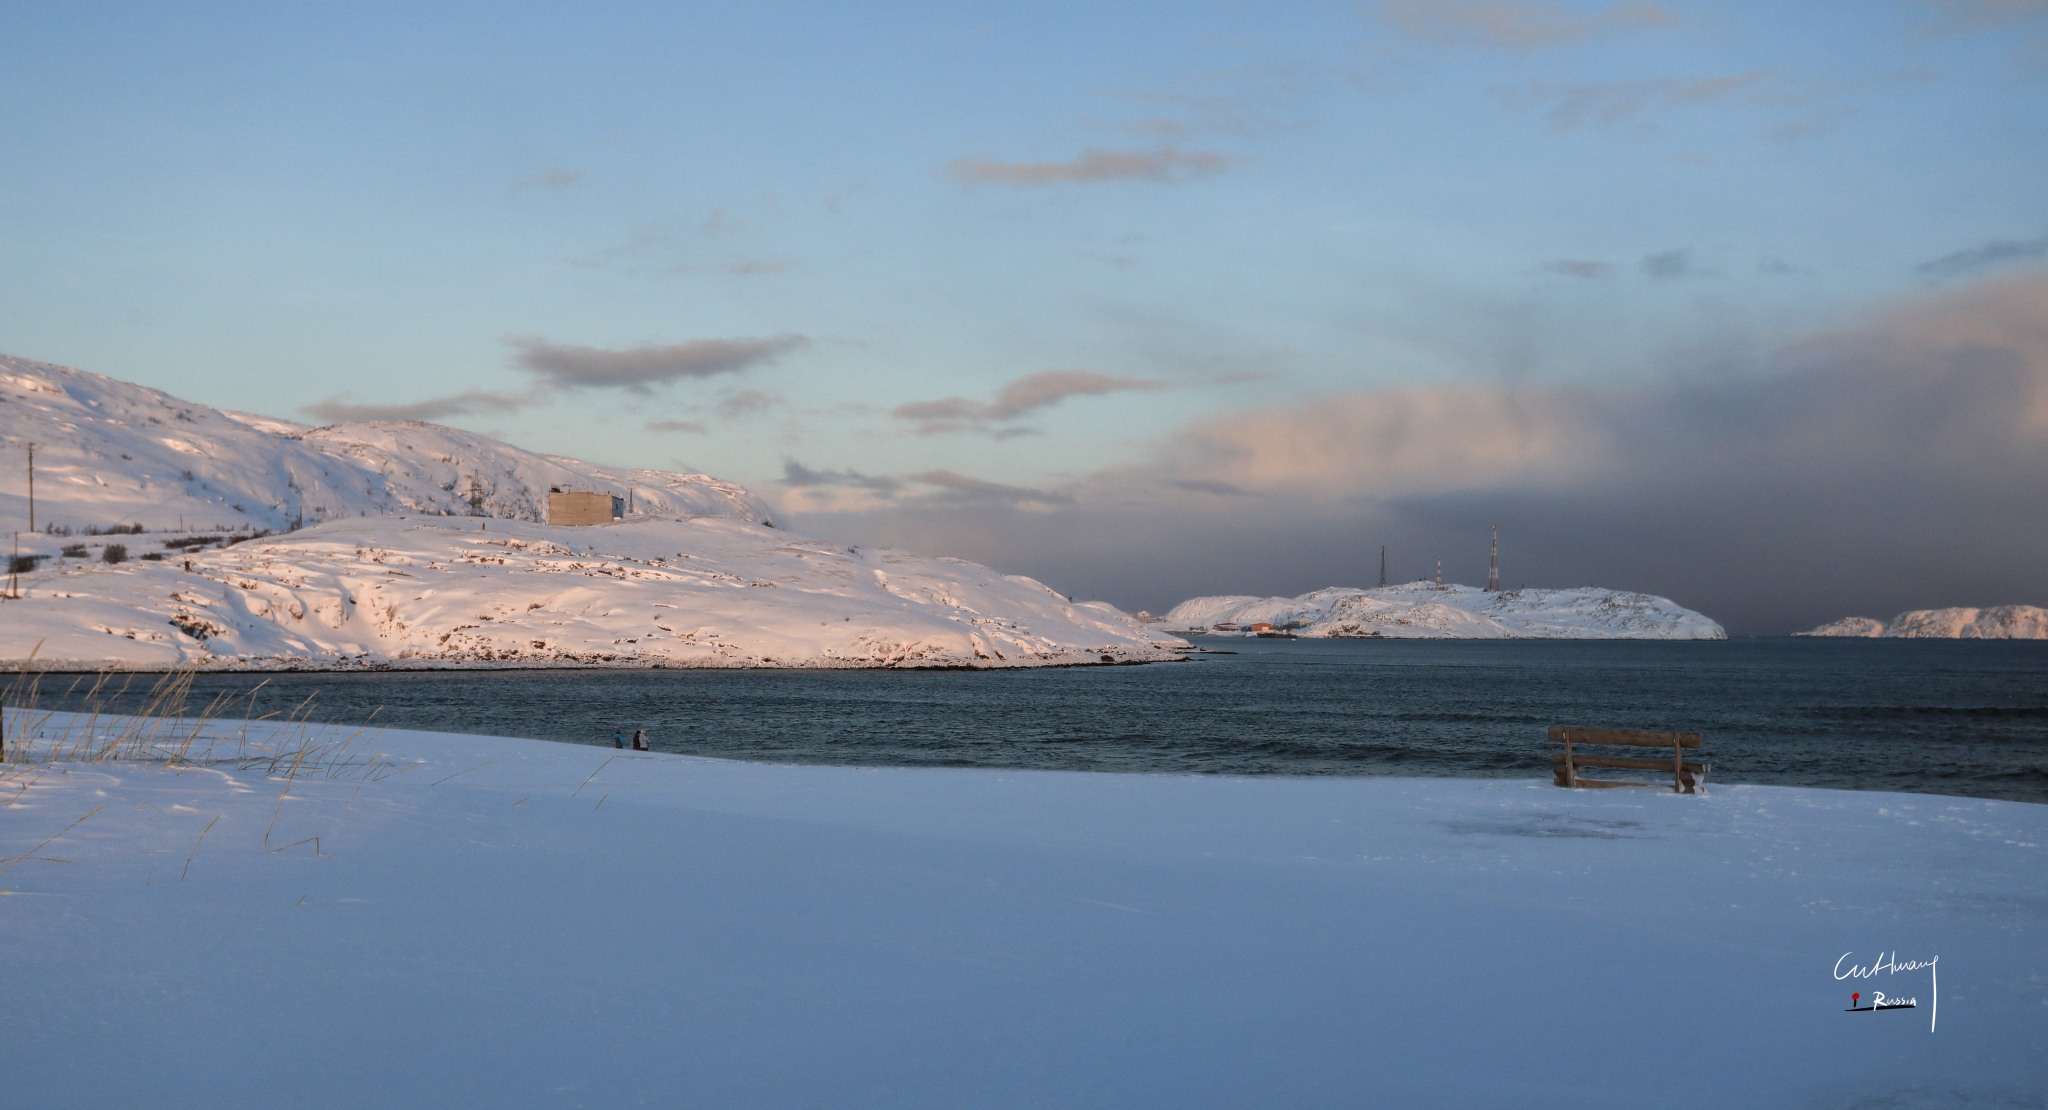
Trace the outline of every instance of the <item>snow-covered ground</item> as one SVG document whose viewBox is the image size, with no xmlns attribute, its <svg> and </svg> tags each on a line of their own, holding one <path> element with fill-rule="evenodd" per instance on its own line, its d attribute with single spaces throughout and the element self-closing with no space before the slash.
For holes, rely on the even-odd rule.
<svg viewBox="0 0 2048 1110">
<path fill-rule="evenodd" d="M 36 530 L 17 537 L 34 568 L 19 576 L 20 598 L 0 602 L 0 662 L 90 668 L 516 665 L 715 666 L 1009 666 L 1165 660 L 1186 646 L 1099 602 L 1074 603 L 1043 584 L 960 560 L 843 547 L 775 528 L 766 505 L 742 487 L 702 475 L 612 469 L 522 450 L 478 435 L 418 422 L 380 422 L 316 428 L 209 408 L 100 375 L 0 356 L 0 444 L 36 448 Z M 627 495 L 626 520 L 593 528 L 543 525 L 550 487 Z M 28 517 L 26 468 L 0 468 L 0 512 Z M 84 534 L 130 523 L 147 529 L 139 534 Z M 104 561 L 116 544 L 128 561 Z"/>
<path fill-rule="evenodd" d="M 7 1105 L 27 1107 L 1064 1107 L 1599 1108 L 2040 1106 L 2048 1051 L 2048 807 L 1982 800 L 1723 785 L 1698 798 L 1645 790 L 1568 791 L 1530 780 L 1191 777 L 771 766 L 503 739 L 399 732 L 357 735 L 347 770 L 333 751 L 292 765 L 15 764 L 0 779 L 0 906 L 9 955 Z M 317 737 L 269 722 L 250 727 L 243 751 L 294 752 Z M 1851 992 L 1916 999 L 1915 1009 L 1849 1013 Z M 231 721 L 210 729 L 230 756 L 244 739 Z M 1884 960 L 1926 968 L 1842 978 Z M 45 724 L 48 749 L 69 719 Z"/>
<path fill-rule="evenodd" d="M 1883 637 L 1993 639 L 2048 639 L 2048 609 L 2025 605 L 2009 605 L 1983 608 L 1953 608 L 1909 611 L 1898 615 L 1888 624 L 1875 618 L 1855 617 L 1844 618 L 1795 635 L 1823 637 Z"/>
<path fill-rule="evenodd" d="M 1296 634 L 1309 637 L 1664 639 L 1726 639 L 1720 624 L 1658 596 L 1599 588 L 1529 589 L 1489 592 L 1470 586 L 1416 582 L 1370 589 L 1331 587 L 1292 598 L 1237 596 L 1199 597 L 1182 602 L 1154 624 L 1167 631 L 1217 633 L 1217 624 L 1237 625 L 1239 634 L 1251 624 L 1294 625 Z"/>
<path fill-rule="evenodd" d="M 889 550 L 845 548 L 732 517 L 642 518 L 587 528 L 468 518 L 383 516 L 344 520 L 153 562 L 57 561 L 23 578 L 22 599 L 0 602 L 0 660 L 58 667 L 160 669 L 177 664 L 216 668 L 491 665 L 740 666 L 1014 666 L 1174 659 L 1185 642 L 1151 631 L 1105 603 L 1074 603 L 1030 578 L 1002 575 L 974 563 Z"/>
</svg>

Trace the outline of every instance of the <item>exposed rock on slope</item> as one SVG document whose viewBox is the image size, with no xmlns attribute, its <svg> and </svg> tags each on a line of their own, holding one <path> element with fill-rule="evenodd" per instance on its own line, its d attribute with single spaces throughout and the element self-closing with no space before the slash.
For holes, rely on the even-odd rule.
<svg viewBox="0 0 2048 1110">
<path fill-rule="evenodd" d="M 1665 599 L 1644 594 L 1593 588 L 1488 592 L 1473 587 L 1416 582 L 1372 589 L 1333 587 L 1291 598 L 1235 596 L 1201 597 L 1182 602 L 1156 624 L 1167 631 L 1213 631 L 1218 624 L 1237 625 L 1240 630 L 1254 623 L 1293 625 L 1300 636 L 1346 638 L 1499 638 L 1726 639 L 1726 633 L 1718 623 Z"/>
<path fill-rule="evenodd" d="M 2048 610 L 2026 604 L 1982 608 L 1953 608 L 1909 611 L 1898 615 L 1888 624 L 1872 618 L 1856 617 L 1845 618 L 1796 635 L 1821 637 L 2011 639 L 2048 639 Z"/>
</svg>

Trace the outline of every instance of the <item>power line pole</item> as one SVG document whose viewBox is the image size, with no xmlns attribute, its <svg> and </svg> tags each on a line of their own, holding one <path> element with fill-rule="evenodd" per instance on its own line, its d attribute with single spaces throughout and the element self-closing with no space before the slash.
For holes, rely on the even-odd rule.
<svg viewBox="0 0 2048 1110">
<path fill-rule="evenodd" d="M 28 517 L 29 529 L 31 533 L 35 532 L 34 499 L 34 479 L 33 454 L 36 444 L 31 443 L 27 445 L 28 471 Z"/>
<path fill-rule="evenodd" d="M 1498 527 L 1495 523 L 1492 527 L 1492 547 L 1487 592 L 1500 592 L 1498 569 Z"/>
</svg>

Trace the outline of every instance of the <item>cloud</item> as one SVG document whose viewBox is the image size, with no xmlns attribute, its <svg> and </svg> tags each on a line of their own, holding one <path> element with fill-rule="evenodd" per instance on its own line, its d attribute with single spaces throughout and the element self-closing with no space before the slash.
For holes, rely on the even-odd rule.
<svg viewBox="0 0 2048 1110">
<path fill-rule="evenodd" d="M 516 194 L 530 188 L 566 189 L 580 184 L 585 176 L 581 171 L 573 170 L 549 169 L 535 176 L 519 181 L 512 187 L 511 192 Z"/>
<path fill-rule="evenodd" d="M 1464 46 L 1521 51 L 1582 40 L 1610 32 L 1678 26 L 1682 21 L 1655 3 L 1620 3 L 1594 13 L 1540 0 L 1390 0 L 1377 8 L 1381 18 L 1412 37 L 1443 46 Z"/>
<path fill-rule="evenodd" d="M 785 405 L 784 401 L 779 395 L 759 390 L 748 389 L 729 393 L 718 402 L 717 407 L 719 414 L 729 420 L 755 415 Z"/>
<path fill-rule="evenodd" d="M 695 434 L 708 434 L 709 429 L 702 423 L 685 421 L 666 420 L 648 422 L 645 426 L 646 430 L 652 432 L 669 432 Z"/>
<path fill-rule="evenodd" d="M 1934 7 L 1939 18 L 1935 31 L 1949 33 L 2014 24 L 2048 14 L 2048 0 L 1937 0 Z"/>
<path fill-rule="evenodd" d="M 754 276 L 784 273 L 794 268 L 792 263 L 778 259 L 740 259 L 725 263 L 720 267 L 724 272 L 737 276 Z"/>
<path fill-rule="evenodd" d="M 1196 492 L 1205 493 L 1221 496 L 1249 496 L 1251 492 L 1231 483 L 1212 479 L 1168 479 L 1167 484 L 1175 488 Z"/>
<path fill-rule="evenodd" d="M 361 404 L 342 401 L 340 395 L 318 403 L 300 408 L 300 412 L 328 423 L 395 420 L 435 421 L 451 416 L 508 413 L 540 403 L 542 399 L 538 394 L 514 394 L 485 391 L 470 391 L 464 393 L 417 402 L 392 404 Z"/>
<path fill-rule="evenodd" d="M 1545 115 L 1555 130 L 1570 131 L 1586 125 L 1647 127 L 1649 116 L 1727 96 L 1768 79 L 1771 71 L 1755 70 L 1740 74 L 1688 81 L 1672 80 L 1631 80 L 1601 83 L 1567 84 L 1531 79 L 1523 90 L 1496 90 L 1510 104 L 1549 105 Z"/>
<path fill-rule="evenodd" d="M 2028 240 L 1996 239 L 1913 266 L 1914 273 L 1937 278 L 1953 277 L 2009 262 L 2033 260 L 2048 257 L 2048 235 Z"/>
<path fill-rule="evenodd" d="M 1545 271 L 1571 277 L 1588 280 L 1604 278 L 1610 276 L 1614 268 L 1610 263 L 1588 260 L 1556 260 L 1543 264 L 1540 268 Z"/>
<path fill-rule="evenodd" d="M 1952 605 L 2041 603 L 2037 553 L 2048 548 L 2048 516 L 2034 511 L 2048 487 L 2048 275 L 2035 270 L 1878 305 L 1857 325 L 1799 337 L 1733 368 L 1717 354 L 1713 372 L 1627 387 L 1476 384 L 1366 390 L 1195 422 L 1162 439 L 1144 458 L 1046 490 L 977 487 L 947 471 L 933 493 L 799 523 L 856 540 L 966 557 L 1039 578 L 1064 591 L 1158 612 L 1196 593 L 1288 594 L 1375 581 L 1379 544 L 1390 545 L 1396 580 L 1429 573 L 1438 554 L 1454 579 L 1483 582 L 1489 524 L 1500 523 L 1507 585 L 1601 585 L 1660 594 L 1710 614 L 1739 635 L 1789 632 L 1843 616 Z"/>
<path fill-rule="evenodd" d="M 939 492 L 927 495 L 922 499 L 924 503 L 951 506 L 986 506 L 1063 505 L 1072 504 L 1075 498 L 1069 493 L 1006 485 L 968 477 L 949 470 L 934 470 L 908 476 L 910 480 L 939 488 Z"/>
<path fill-rule="evenodd" d="M 985 431 L 1002 437 L 1030 433 L 1026 430 L 1011 428 L 991 430 L 990 425 L 1010 421 L 1054 405 L 1068 397 L 1096 395 L 1127 391 L 1153 391 L 1171 388 L 1171 384 L 1163 380 L 1117 377 L 1088 371 L 1048 370 L 1026 375 L 1006 384 L 991 404 L 955 396 L 928 402 L 915 402 L 897 406 L 890 414 L 896 418 L 921 422 L 912 434 L 928 435 L 967 430 Z"/>
<path fill-rule="evenodd" d="M 999 184 L 1028 187 L 1068 183 L 1095 183 L 1125 181 L 1183 182 L 1220 173 L 1230 167 L 1232 159 L 1215 153 L 1179 149 L 1171 145 L 1152 150 L 1112 151 L 1090 147 L 1071 160 L 1054 162 L 1004 162 L 962 158 L 948 164 L 947 176 L 971 184 Z"/>
<path fill-rule="evenodd" d="M 700 379 L 739 372 L 771 362 L 809 342 L 800 334 L 748 339 L 706 339 L 661 346 L 647 346 L 617 350 L 551 343 L 539 337 L 511 339 L 516 350 L 515 365 L 541 376 L 548 385 L 558 388 L 622 388 L 645 394 L 649 386 L 689 378 Z"/>
<path fill-rule="evenodd" d="M 666 222 L 642 226 L 620 241 L 566 261 L 570 266 L 634 276 L 719 272 L 734 276 L 747 277 L 780 274 L 795 268 L 795 264 L 784 258 L 750 256 L 737 249 L 756 229 L 755 224 L 716 208 L 696 222 Z"/>
<path fill-rule="evenodd" d="M 1662 280 L 1696 277 L 1708 277 L 1719 276 L 1719 271 L 1698 264 L 1688 249 L 1678 248 L 1645 256 L 1639 263 L 1639 267 L 1646 276 Z"/>
<path fill-rule="evenodd" d="M 904 482 L 892 477 L 867 475 L 851 470 L 813 470 L 792 459 L 785 459 L 782 483 L 787 486 L 799 488 L 824 487 L 846 487 L 886 493 L 903 489 Z"/>
<path fill-rule="evenodd" d="M 1773 257 L 1760 260 L 1757 266 L 1757 273 L 1774 276 L 1811 275 L 1816 272 L 1813 268 L 1789 262 L 1778 258 Z"/>
</svg>

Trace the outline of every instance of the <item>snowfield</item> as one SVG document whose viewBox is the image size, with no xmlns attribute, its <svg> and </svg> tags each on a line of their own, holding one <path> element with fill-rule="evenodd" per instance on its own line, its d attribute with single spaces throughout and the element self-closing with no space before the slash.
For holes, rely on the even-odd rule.
<svg viewBox="0 0 2048 1110">
<path fill-rule="evenodd" d="M 1726 639 L 1725 630 L 1716 622 L 1666 599 L 1644 594 L 1589 587 L 1574 589 L 1523 589 L 1495 592 L 1450 583 L 1440 588 L 1420 581 L 1370 589 L 1331 587 L 1292 598 L 1237 596 L 1200 597 L 1184 601 L 1154 624 L 1170 632 L 1214 632 L 1217 624 L 1234 624 L 1241 630 L 1255 623 L 1298 626 L 1292 630 L 1305 637 L 1385 638 L 1423 638 Z"/>
<path fill-rule="evenodd" d="M 2048 987 L 2037 966 L 2048 937 L 2048 806 L 1931 796 L 1714 785 L 1703 798 L 1643 790 L 1568 791 L 1526 780 L 1170 776 L 772 766 L 474 736 L 381 732 L 294 762 L 321 735 L 272 722 L 215 722 L 213 762 L 16 762 L 0 773 L 0 905 L 10 946 L 8 1104 L 26 1107 L 776 1107 L 1571 1108 L 2040 1106 Z M 108 730 L 59 716 L 34 729 L 44 752 Z M 1917 1000 L 1915 1009 L 1850 1013 L 1851 992 Z"/>
<path fill-rule="evenodd" d="M 1955 608 L 1909 611 L 1898 615 L 1889 624 L 1873 618 L 1852 617 L 1839 620 L 1796 635 L 1820 637 L 1889 637 L 1987 639 L 2048 639 L 2048 609 L 2024 605 L 2010 605 L 1984 608 Z"/>
<path fill-rule="evenodd" d="M 987 667 L 1154 661 L 1178 658 L 1185 642 L 1147 629 L 1104 602 L 1073 602 L 1043 584 L 960 560 L 843 547 L 774 528 L 767 505 L 741 487 L 702 475 L 611 469 L 521 450 L 471 433 L 410 421 L 311 427 L 196 406 L 157 391 L 66 368 L 0 356 L 0 443 L 37 446 L 37 524 L 59 529 L 21 534 L 21 553 L 41 560 L 19 578 L 20 598 L 0 602 L 0 663 L 86 669 L 432 666 Z M 625 520 L 591 528 L 540 524 L 553 486 L 624 494 L 631 506 Z M 0 510 L 27 516 L 26 472 L 10 467 L 0 474 Z M 85 535 L 131 522 L 148 532 Z M 126 549 L 127 561 L 106 563 L 111 545 Z"/>
<path fill-rule="evenodd" d="M 1152 632 L 1106 603 L 1074 603 L 1032 579 L 998 574 L 974 563 L 881 549 L 848 549 L 731 517 L 643 518 L 588 528 L 466 518 L 365 517 L 155 561 L 57 563 L 23 579 L 23 598 L 0 604 L 0 659 L 45 667 L 155 669 L 186 665 L 215 669 L 327 668 L 340 666 L 567 665 L 742 667 L 1006 666 L 1149 661 L 1179 658 L 1184 642 Z"/>
</svg>

